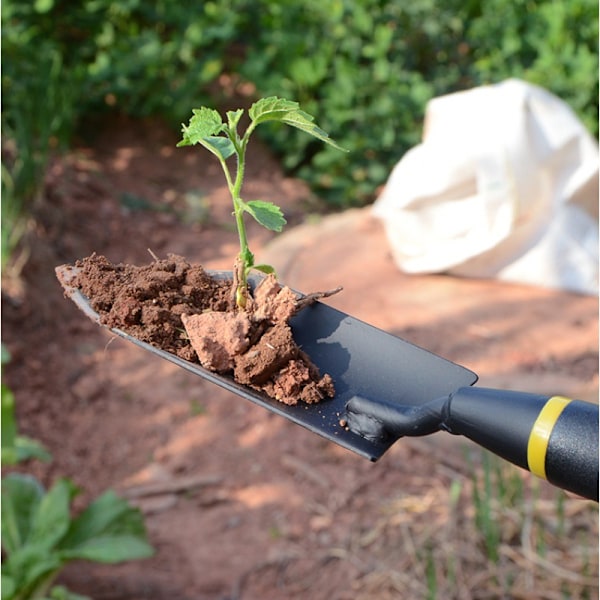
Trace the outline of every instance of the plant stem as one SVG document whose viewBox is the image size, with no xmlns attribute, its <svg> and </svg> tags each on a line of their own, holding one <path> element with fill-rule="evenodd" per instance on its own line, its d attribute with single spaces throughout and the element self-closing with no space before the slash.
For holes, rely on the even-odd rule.
<svg viewBox="0 0 600 600">
<path fill-rule="evenodd" d="M 236 263 L 237 274 L 235 274 L 234 281 L 236 286 L 235 295 L 237 304 L 242 308 L 246 306 L 247 275 L 248 269 L 253 266 L 254 257 L 249 249 L 244 218 L 244 214 L 243 201 L 240 196 L 245 170 L 245 153 L 247 141 L 247 135 L 243 140 L 235 139 L 236 135 L 230 137 L 236 149 L 237 164 L 235 181 L 233 181 L 229 169 L 224 161 L 220 161 L 225 174 L 233 205 L 240 245 L 239 259 Z"/>
</svg>

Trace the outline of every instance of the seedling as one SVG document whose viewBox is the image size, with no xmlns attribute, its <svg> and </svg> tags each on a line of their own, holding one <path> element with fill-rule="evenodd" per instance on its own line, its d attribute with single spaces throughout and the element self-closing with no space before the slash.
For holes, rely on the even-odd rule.
<svg viewBox="0 0 600 600">
<path fill-rule="evenodd" d="M 258 125 L 270 121 L 277 121 L 299 129 L 324 142 L 344 151 L 329 135 L 314 123 L 314 117 L 301 110 L 298 103 L 277 97 L 267 97 L 259 100 L 251 106 L 248 112 L 250 123 L 241 137 L 237 129 L 245 109 L 226 112 L 227 122 L 224 121 L 218 111 L 205 107 L 194 109 L 188 126 L 182 125 L 183 139 L 176 145 L 179 147 L 200 144 L 217 157 L 223 169 L 233 204 L 233 209 L 240 245 L 240 252 L 234 266 L 234 291 L 237 305 L 242 308 L 246 306 L 247 294 L 247 279 L 250 269 L 256 269 L 265 273 L 274 273 L 273 266 L 254 263 L 254 256 L 248 246 L 244 217 L 246 213 L 267 229 L 277 232 L 282 230 L 286 222 L 280 207 L 270 202 L 259 200 L 242 200 L 241 193 L 245 170 L 246 152 L 250 137 Z M 234 154 L 237 160 L 234 177 L 227 162 Z"/>
</svg>

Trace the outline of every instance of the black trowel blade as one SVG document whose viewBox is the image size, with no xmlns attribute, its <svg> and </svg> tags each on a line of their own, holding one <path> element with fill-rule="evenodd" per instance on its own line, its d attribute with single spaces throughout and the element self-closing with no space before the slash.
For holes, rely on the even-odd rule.
<svg viewBox="0 0 600 600">
<path fill-rule="evenodd" d="M 330 410 L 336 415 L 343 415 L 346 403 L 354 396 L 360 396 L 374 400 L 384 400 L 405 405 L 420 405 L 439 397 L 447 396 L 460 387 L 473 385 L 477 380 L 477 375 L 471 371 L 322 303 L 318 302 L 297 314 L 291 322 L 295 340 L 311 358 L 323 373 L 330 373 L 335 383 L 336 395 L 333 400 L 316 405 L 326 411 Z M 373 442 L 345 431 L 343 442 L 330 434 L 340 425 L 335 422 L 329 432 L 316 431 L 375 462 L 396 441 L 390 438 L 384 442 Z"/>
<path fill-rule="evenodd" d="M 336 390 L 335 397 L 316 404 L 300 403 L 294 406 L 285 405 L 236 382 L 230 377 L 222 376 L 141 341 L 118 329 L 109 329 L 115 334 L 146 350 L 296 423 L 325 438 L 373 461 L 379 459 L 396 440 L 372 441 L 346 430 L 340 423 L 345 411 L 346 402 L 354 395 L 406 405 L 420 405 L 438 397 L 450 395 L 456 388 L 473 385 L 478 378 L 473 372 L 361 321 L 320 302 L 316 302 L 295 316 L 291 322 L 294 338 L 322 372 L 332 375 Z M 99 324 L 99 316 L 91 307 L 87 298 L 77 289 L 69 285 L 74 273 L 74 267 L 65 265 L 56 269 L 58 278 L 67 294 L 88 317 Z"/>
</svg>

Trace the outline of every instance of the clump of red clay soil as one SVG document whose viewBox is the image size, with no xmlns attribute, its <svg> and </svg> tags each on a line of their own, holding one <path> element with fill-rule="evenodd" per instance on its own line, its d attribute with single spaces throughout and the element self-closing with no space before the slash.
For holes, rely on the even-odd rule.
<svg viewBox="0 0 600 600">
<path fill-rule="evenodd" d="M 69 285 L 78 288 L 89 300 L 92 307 L 100 316 L 100 322 L 110 328 L 118 328 L 143 341 L 221 374 L 232 375 L 237 382 L 263 392 L 282 403 L 293 405 L 299 401 L 314 403 L 335 395 L 333 381 L 328 374 L 321 376 L 318 369 L 294 341 L 289 321 L 294 314 L 313 301 L 338 291 L 299 296 L 289 288 L 279 284 L 273 275 L 266 276 L 249 294 L 246 309 L 238 309 L 232 293 L 232 281 L 214 278 L 199 265 L 190 265 L 183 257 L 172 255 L 145 266 L 112 263 L 102 256 L 94 254 L 76 263 L 76 275 Z"/>
</svg>

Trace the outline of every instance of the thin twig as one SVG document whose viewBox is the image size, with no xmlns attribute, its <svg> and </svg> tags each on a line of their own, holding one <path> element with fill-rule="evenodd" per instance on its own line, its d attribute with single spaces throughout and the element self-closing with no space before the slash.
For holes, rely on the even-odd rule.
<svg viewBox="0 0 600 600">
<path fill-rule="evenodd" d="M 340 286 L 336 288 L 328 291 L 322 292 L 316 292 L 308 294 L 299 298 L 296 304 L 295 313 L 323 298 L 326 298 L 334 295 L 342 291 L 343 287 Z"/>
<path fill-rule="evenodd" d="M 184 492 L 192 489 L 219 484 L 224 477 L 212 475 L 204 475 L 198 476 L 194 476 L 182 477 L 132 486 L 121 490 L 121 495 L 129 499 L 139 498 L 158 495 Z"/>
<path fill-rule="evenodd" d="M 155 261 L 158 262 L 160 261 L 159 257 L 149 248 L 147 250 Z"/>
</svg>

